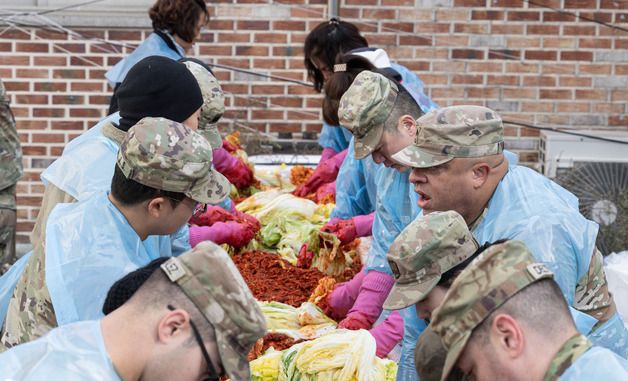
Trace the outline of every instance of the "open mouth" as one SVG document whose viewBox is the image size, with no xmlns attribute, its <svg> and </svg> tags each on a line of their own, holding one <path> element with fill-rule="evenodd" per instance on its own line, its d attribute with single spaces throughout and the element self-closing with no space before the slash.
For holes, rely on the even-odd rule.
<svg viewBox="0 0 628 381">
<path fill-rule="evenodd" d="M 428 204 L 431 199 L 431 197 L 425 193 L 415 188 L 415 192 L 418 194 L 419 198 L 418 202 L 418 206 L 424 209 L 427 204 L 428 206 Z"/>
</svg>

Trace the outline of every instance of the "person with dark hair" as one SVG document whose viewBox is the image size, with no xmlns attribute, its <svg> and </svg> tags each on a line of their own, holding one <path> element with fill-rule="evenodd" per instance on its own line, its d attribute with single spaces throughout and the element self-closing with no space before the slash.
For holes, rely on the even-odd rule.
<svg viewBox="0 0 628 381">
<path fill-rule="evenodd" d="M 188 381 L 229 379 L 233 381 L 248 381 L 251 377 L 247 356 L 256 341 L 266 333 L 265 318 L 253 296 L 227 253 L 218 246 L 207 242 L 178 257 L 153 262 L 133 272 L 114 284 L 112 288 L 122 284 L 129 286 L 129 293 L 124 295 L 125 300 L 99 320 L 82 321 L 56 328 L 40 339 L 20 345 L 0 355 L 0 373 L 3 379 L 71 381 L 87 380 L 110 381 L 146 381 L 173 380 Z"/>
<path fill-rule="evenodd" d="M 385 52 L 381 49 L 375 49 L 369 48 L 368 42 L 360 33 L 359 29 L 355 25 L 332 17 L 330 21 L 321 23 L 308 34 L 304 43 L 304 61 L 308 74 L 308 78 L 313 82 L 315 90 L 320 92 L 331 77 L 334 72 L 334 66 L 338 57 L 350 52 L 362 54 L 377 67 L 387 67 L 398 76 L 398 80 L 422 101 L 419 102 L 426 112 L 436 106 L 423 93 L 423 84 L 417 76 L 405 67 L 390 62 Z M 322 191 L 320 197 L 326 194 L 335 192 L 333 182 L 336 178 L 340 167 L 345 159 L 347 148 L 352 137 L 346 130 L 338 128 L 338 124 L 329 124 L 330 120 L 325 119 L 318 143 L 323 147 L 321 159 L 314 174 L 310 178 L 308 182 L 301 186 L 295 191 L 295 195 L 302 197 L 314 192 L 325 184 L 326 189 Z"/>
<path fill-rule="evenodd" d="M 560 288 L 554 280 L 554 274 L 544 263 L 536 261 L 534 256 L 521 241 L 507 241 L 487 249 L 461 272 L 452 284 L 439 307 L 435 312 L 429 327 L 440 337 L 447 353 L 440 380 L 448 380 L 455 368 L 467 378 L 479 381 L 500 380 L 528 380 L 532 381 L 553 380 L 628 380 L 628 361 L 605 348 L 596 347 L 584 336 L 578 332 Z"/>
<path fill-rule="evenodd" d="M 174 60 L 178 60 L 186 56 L 191 50 L 194 44 L 200 37 L 201 30 L 208 25 L 210 16 L 204 0 L 157 0 L 149 12 L 152 23 L 153 31 L 131 54 L 120 61 L 104 75 L 114 90 L 111 100 L 108 115 L 119 110 L 118 97 L 119 87 L 133 66 L 147 56 L 162 56 Z"/>
<path fill-rule="evenodd" d="M 346 127 L 352 129 L 360 143 L 359 154 L 363 156 L 372 155 L 375 160 L 406 169 L 411 168 L 410 181 L 414 184 L 418 205 L 425 213 L 447 210 L 455 210 L 462 215 L 476 238 L 481 241 L 492 241 L 499 238 L 518 239 L 523 241 L 537 258 L 552 269 L 567 301 L 577 312 L 578 320 L 593 320 L 594 324 L 587 336 L 593 343 L 609 348 L 623 356 L 628 355 L 628 333 L 617 312 L 613 296 L 609 293 L 600 251 L 595 247 L 598 225 L 580 215 L 576 198 L 558 185 L 528 168 L 516 165 L 510 154 L 504 151 L 503 123 L 498 114 L 485 107 L 470 105 L 452 106 L 432 111 L 419 118 L 406 114 L 392 120 L 387 117 L 392 114 L 395 118 L 404 112 L 390 112 L 395 106 L 396 84 L 378 73 L 361 73 L 340 101 L 339 118 Z M 386 124 L 397 125 L 397 131 L 388 132 Z M 376 95 L 372 89 L 380 89 Z"/>
<path fill-rule="evenodd" d="M 148 118 L 141 120 L 129 129 L 122 142 L 118 154 L 110 192 L 100 192 L 76 203 L 61 204 L 54 208 L 47 223 L 44 259 L 33 278 L 23 276 L 14 294 L 2 331 L 2 343 L 8 347 L 37 338 L 54 327 L 76 321 L 98 318 L 105 295 L 112 283 L 128 272 L 157 258 L 179 255 L 170 235 L 179 230 L 193 214 L 202 212 L 204 205 L 218 203 L 228 196 L 230 185 L 226 179 L 211 167 L 211 147 L 206 139 L 182 124 L 163 118 Z M 26 305 L 22 303 L 25 298 L 33 302 Z"/>
</svg>

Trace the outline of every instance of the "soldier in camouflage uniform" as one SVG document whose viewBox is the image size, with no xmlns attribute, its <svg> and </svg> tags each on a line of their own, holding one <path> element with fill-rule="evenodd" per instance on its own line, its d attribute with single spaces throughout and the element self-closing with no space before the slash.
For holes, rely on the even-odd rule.
<svg viewBox="0 0 628 381">
<path fill-rule="evenodd" d="M 162 118 L 144 118 L 129 130 L 121 144 L 110 193 L 102 192 L 77 203 L 60 204 L 51 212 L 46 231 L 45 264 L 22 289 L 18 283 L 19 297 L 12 298 L 2 332 L 2 342 L 7 348 L 37 338 L 56 326 L 101 317 L 100 309 L 108 288 L 119 278 L 130 271 L 160 257 L 175 255 L 170 235 L 186 223 L 199 205 L 218 203 L 227 197 L 230 187 L 228 181 L 211 167 L 212 150 L 207 140 L 197 133 L 181 124 Z"/>
<path fill-rule="evenodd" d="M 234 381 L 249 381 L 251 376 L 247 356 L 254 343 L 265 334 L 266 328 L 264 316 L 240 274 L 226 252 L 215 244 L 206 241 L 181 256 L 168 259 L 156 269 L 127 302 L 100 320 L 78 322 L 54 329 L 47 336 L 12 349 L 0 355 L 0 373 L 4 378 L 19 379 L 72 381 L 85 380 L 129 381 L 150 380 L 218 380 L 223 374 Z"/>
<path fill-rule="evenodd" d="M 395 84 L 382 75 L 375 73 L 360 73 L 348 91 L 342 96 L 338 113 L 342 125 L 353 130 L 357 142 L 362 139 L 362 155 L 385 153 L 387 164 L 411 169 L 410 180 L 419 196 L 418 205 L 426 214 L 435 211 L 454 210 L 461 214 L 478 242 L 491 242 L 505 238 L 522 240 L 538 260 L 546 264 L 555 274 L 555 278 L 569 304 L 576 309 L 576 324 L 595 344 L 604 346 L 623 356 L 628 356 L 628 334 L 618 314 L 612 297 L 609 292 L 602 264 L 602 258 L 595 246 L 598 225 L 580 215 L 577 199 L 570 193 L 548 179 L 528 168 L 519 165 L 504 150 L 503 127 L 501 119 L 493 110 L 479 106 L 451 106 L 432 111 L 415 120 L 403 114 L 398 120 L 390 121 L 388 115 L 399 115 Z M 382 119 L 388 124 L 399 123 L 404 134 L 389 134 L 381 124 Z M 409 143 L 407 136 L 414 137 Z"/>
<path fill-rule="evenodd" d="M 22 173 L 22 154 L 18 135 L 16 129 L 15 121 L 9 105 L 9 99 L 5 91 L 4 84 L 0 81 L 0 274 L 2 273 L 5 266 L 14 262 L 16 257 L 15 253 L 16 213 L 16 196 L 15 192 L 16 184 Z"/>
<path fill-rule="evenodd" d="M 463 218 L 455 210 L 445 212 L 436 212 L 419 217 L 406 227 L 394 241 L 387 256 L 391 268 L 395 277 L 395 284 L 384 304 L 384 308 L 396 310 L 416 305 L 417 314 L 420 318 L 429 319 L 432 313 L 440 304 L 452 281 L 474 256 L 479 253 L 478 244 L 472 236 Z M 421 335 L 415 351 L 415 367 L 420 379 L 424 381 L 439 380 L 443 365 L 445 351 L 439 339 L 428 327 Z"/>
<path fill-rule="evenodd" d="M 448 380 L 454 367 L 476 381 L 523 379 L 532 381 L 553 380 L 628 380 L 628 362 L 607 349 L 595 346 L 577 331 L 561 292 L 553 278 L 554 274 L 543 264 L 538 262 L 521 241 L 508 241 L 490 247 L 476 258 L 454 281 L 441 306 L 435 313 L 430 326 L 439 336 L 448 352 L 441 380 Z"/>
</svg>

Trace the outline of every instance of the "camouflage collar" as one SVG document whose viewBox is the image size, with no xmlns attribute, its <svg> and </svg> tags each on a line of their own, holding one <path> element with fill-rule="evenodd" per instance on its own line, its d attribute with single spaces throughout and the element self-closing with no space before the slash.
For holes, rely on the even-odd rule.
<svg viewBox="0 0 628 381">
<path fill-rule="evenodd" d="M 116 143 L 118 147 L 120 146 L 126 134 L 126 132 L 116 127 L 110 122 L 108 122 L 103 126 L 102 130 L 102 134 Z"/>
<path fill-rule="evenodd" d="M 559 377 L 587 351 L 592 347 L 592 343 L 584 336 L 578 333 L 569 339 L 559 350 L 552 360 L 543 381 L 555 381 L 559 379 Z"/>
</svg>

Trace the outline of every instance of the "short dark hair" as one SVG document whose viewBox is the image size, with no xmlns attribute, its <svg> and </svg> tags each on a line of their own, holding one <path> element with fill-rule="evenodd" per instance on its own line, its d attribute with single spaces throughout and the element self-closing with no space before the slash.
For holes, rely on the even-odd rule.
<svg viewBox="0 0 628 381">
<path fill-rule="evenodd" d="M 103 304 L 102 311 L 104 315 L 107 315 L 121 306 L 129 300 L 135 293 L 148 279 L 168 258 L 166 257 L 162 257 L 155 259 L 148 264 L 129 273 L 114 283 L 110 288 Z"/>
<path fill-rule="evenodd" d="M 503 304 L 495 310 L 478 326 L 473 331 L 471 338 L 477 340 L 481 345 L 485 345 L 488 341 L 490 327 L 498 314 L 507 314 L 519 321 L 523 321 L 530 327 L 541 335 L 551 339 L 557 334 L 563 332 L 566 327 L 571 326 L 575 328 L 575 324 L 569 311 L 567 303 L 557 283 L 552 279 L 543 279 L 529 285 L 515 294 Z"/>
<path fill-rule="evenodd" d="M 348 22 L 342 21 L 336 18 L 330 19 L 332 20 L 321 23 L 309 33 L 304 42 L 304 63 L 308 73 L 308 78 L 313 82 L 315 90 L 320 93 L 324 85 L 324 77 L 321 71 L 315 67 L 312 61 L 315 58 L 332 69 L 338 55 L 357 48 L 368 47 L 368 42 L 360 33 L 359 29 L 354 25 Z"/>
<path fill-rule="evenodd" d="M 402 85 L 398 85 L 399 89 L 399 92 L 397 96 L 393 107 L 384 124 L 385 130 L 389 132 L 396 132 L 399 119 L 405 115 L 410 115 L 416 119 L 422 116 L 424 112 L 414 98 Z"/>
<path fill-rule="evenodd" d="M 209 14 L 204 0 L 157 0 L 155 4 L 149 9 L 149 17 L 151 18 L 153 29 L 158 30 L 166 30 L 189 43 L 193 41 L 197 32 L 198 21 L 201 15 L 204 15 L 205 24 L 209 23 Z"/>
<path fill-rule="evenodd" d="M 156 197 L 165 197 L 169 199 L 173 207 L 177 207 L 178 203 L 184 200 L 186 196 L 182 193 L 161 190 L 146 186 L 128 178 L 124 175 L 117 164 L 116 165 L 111 185 L 111 195 L 118 201 L 124 205 L 134 205 Z"/>
</svg>

